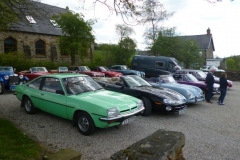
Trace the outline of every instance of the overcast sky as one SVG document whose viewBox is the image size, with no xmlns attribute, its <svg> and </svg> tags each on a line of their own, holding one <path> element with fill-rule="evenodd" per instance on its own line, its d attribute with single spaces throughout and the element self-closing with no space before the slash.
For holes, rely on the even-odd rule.
<svg viewBox="0 0 240 160">
<path fill-rule="evenodd" d="M 175 12 L 174 16 L 168 20 L 164 22 L 164 27 L 177 27 L 177 32 L 183 35 L 197 35 L 206 34 L 208 28 L 210 28 L 213 38 L 215 48 L 214 55 L 222 58 L 231 56 L 236 55 L 240 55 L 240 48 L 239 50 L 240 42 L 240 1 L 236 0 L 232 2 L 229 0 L 223 0 L 220 2 L 213 4 L 208 3 L 206 0 L 160 0 L 160 2 L 164 4 L 165 8 L 168 12 Z M 124 24 L 120 17 L 117 17 L 113 14 L 109 15 L 109 12 L 107 8 L 99 4 L 98 4 L 94 10 L 86 11 L 85 12 L 81 11 L 86 17 L 86 19 L 90 19 L 97 18 L 98 22 L 93 26 L 94 34 L 96 38 L 96 43 L 118 43 L 118 38 L 115 31 L 115 24 Z M 70 10 L 73 10 L 77 12 L 80 5 L 77 0 L 68 0 L 70 1 L 62 0 L 41 0 L 42 3 L 44 3 L 64 8 L 68 6 Z M 136 41 L 138 49 L 145 49 L 143 34 L 146 26 L 132 26 L 136 34 L 129 36 Z M 85 0 L 89 2 L 93 2 L 93 0 Z"/>
</svg>

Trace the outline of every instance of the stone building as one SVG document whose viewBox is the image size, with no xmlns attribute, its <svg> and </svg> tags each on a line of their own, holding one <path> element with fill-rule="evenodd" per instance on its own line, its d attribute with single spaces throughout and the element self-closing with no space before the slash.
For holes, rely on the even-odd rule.
<svg viewBox="0 0 240 160">
<path fill-rule="evenodd" d="M 39 60 L 48 60 L 55 61 L 70 62 L 70 58 L 67 54 L 63 53 L 59 50 L 57 41 L 59 36 L 62 35 L 62 31 L 51 17 L 55 14 L 64 13 L 68 12 L 68 9 L 61 8 L 54 6 L 49 5 L 42 3 L 32 1 L 33 4 L 37 9 L 34 8 L 34 13 L 27 13 L 21 21 L 16 24 L 11 26 L 8 31 L 0 32 L 0 54 L 6 54 L 11 51 L 24 52 L 28 58 Z"/>
</svg>

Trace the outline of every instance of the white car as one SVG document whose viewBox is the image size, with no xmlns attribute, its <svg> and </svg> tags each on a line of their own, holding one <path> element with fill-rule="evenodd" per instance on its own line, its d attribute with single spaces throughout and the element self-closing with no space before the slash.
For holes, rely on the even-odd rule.
<svg viewBox="0 0 240 160">
<path fill-rule="evenodd" d="M 205 72 L 207 72 L 211 69 L 209 68 L 214 68 L 216 72 L 225 72 L 225 70 L 219 69 L 217 67 L 210 65 L 212 66 L 204 66 L 201 68 L 199 69 Z"/>
</svg>

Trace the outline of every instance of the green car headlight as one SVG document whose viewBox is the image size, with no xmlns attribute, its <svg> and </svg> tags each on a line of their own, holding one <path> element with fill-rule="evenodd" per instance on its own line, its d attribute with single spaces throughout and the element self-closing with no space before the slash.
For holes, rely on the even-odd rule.
<svg viewBox="0 0 240 160">
<path fill-rule="evenodd" d="M 120 113 L 118 109 L 116 108 L 111 108 L 107 110 L 107 114 L 109 118 L 116 117 L 120 115 Z"/>
</svg>

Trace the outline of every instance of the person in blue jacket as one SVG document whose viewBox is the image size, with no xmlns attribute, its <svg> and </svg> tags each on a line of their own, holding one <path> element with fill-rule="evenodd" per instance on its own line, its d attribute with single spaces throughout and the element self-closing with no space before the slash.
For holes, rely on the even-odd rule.
<svg viewBox="0 0 240 160">
<path fill-rule="evenodd" d="M 224 105 L 224 103 L 223 103 L 227 90 L 228 83 L 227 80 L 227 74 L 226 73 L 222 73 L 220 79 L 220 95 L 218 99 L 218 104 L 220 105 Z"/>
<path fill-rule="evenodd" d="M 210 69 L 206 77 L 206 82 L 208 90 L 206 100 L 207 103 L 214 103 L 210 100 L 213 95 L 213 90 L 215 81 L 213 75 L 213 74 L 215 71 L 215 69 L 214 68 L 210 68 Z"/>
</svg>

